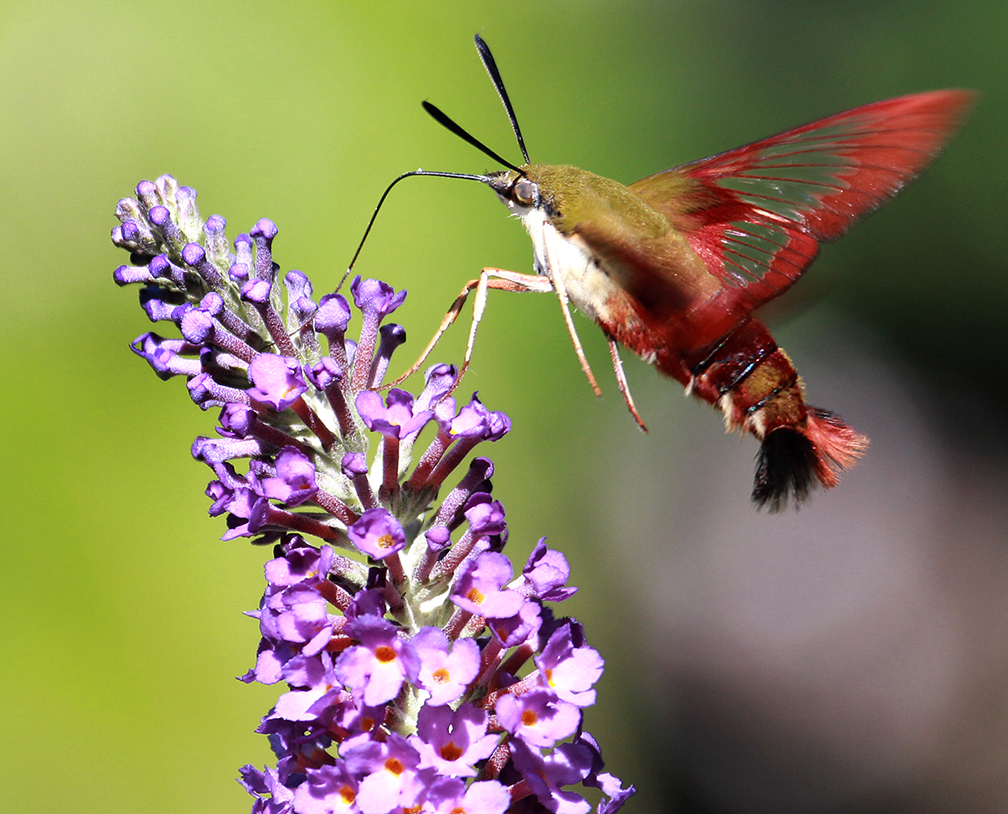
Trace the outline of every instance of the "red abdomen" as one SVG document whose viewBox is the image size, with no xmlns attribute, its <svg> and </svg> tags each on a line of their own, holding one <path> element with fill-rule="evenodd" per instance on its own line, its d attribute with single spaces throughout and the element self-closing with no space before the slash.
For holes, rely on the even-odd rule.
<svg viewBox="0 0 1008 814">
<path fill-rule="evenodd" d="M 701 347 L 682 348 L 682 330 L 646 329 L 641 321 L 632 319 L 603 329 L 665 373 L 681 382 L 691 394 L 722 410 L 728 431 L 735 429 L 753 434 L 761 443 L 752 498 L 757 504 L 775 511 L 785 506 L 790 496 L 799 504 L 816 484 L 829 489 L 837 484 L 839 471 L 854 465 L 869 442 L 834 414 L 805 404 L 802 383 L 788 356 L 779 348 L 765 326 L 755 319 L 745 318 L 718 339 Z"/>
</svg>

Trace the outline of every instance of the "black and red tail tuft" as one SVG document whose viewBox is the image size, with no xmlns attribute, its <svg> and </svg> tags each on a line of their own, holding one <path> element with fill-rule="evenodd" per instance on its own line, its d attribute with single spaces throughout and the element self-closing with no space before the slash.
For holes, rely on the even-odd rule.
<svg viewBox="0 0 1008 814">
<path fill-rule="evenodd" d="M 868 439 L 854 430 L 836 415 L 821 409 L 809 407 L 807 417 L 802 425 L 782 426 L 768 433 L 762 442 L 756 458 L 756 472 L 752 499 L 759 508 L 766 508 L 771 512 L 777 512 L 786 507 L 790 498 L 798 508 L 809 496 L 810 490 L 816 486 L 832 489 L 839 481 L 839 472 L 850 467 L 860 458 L 868 444 Z"/>
</svg>

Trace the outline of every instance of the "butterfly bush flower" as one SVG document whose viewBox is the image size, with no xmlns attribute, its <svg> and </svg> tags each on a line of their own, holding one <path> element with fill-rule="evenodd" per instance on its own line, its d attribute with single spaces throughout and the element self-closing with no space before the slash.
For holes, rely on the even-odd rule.
<svg viewBox="0 0 1008 814">
<path fill-rule="evenodd" d="M 597 787 L 599 814 L 616 811 L 634 790 L 604 771 L 599 746 L 583 728 L 583 709 L 593 704 L 604 661 L 586 642 L 581 625 L 550 608 L 572 595 L 566 558 L 540 540 L 519 575 L 503 552 L 508 536 L 504 506 L 492 497 L 492 461 L 469 455 L 479 443 L 498 440 L 511 429 L 509 419 L 472 397 L 466 405 L 455 402 L 456 369 L 446 364 L 428 368 L 421 392 L 380 388 L 393 351 L 406 339 L 402 327 L 387 321 L 407 295 L 377 280 L 352 280 L 349 300 L 337 291 L 315 300 L 310 279 L 297 270 L 282 275 L 272 253 L 278 227 L 265 218 L 229 243 L 221 216 L 200 219 L 193 190 L 166 176 L 138 184 L 135 197 L 119 201 L 113 243 L 131 252 L 130 263 L 115 270 L 116 283 L 141 285 L 140 302 L 152 322 L 174 322 L 176 337 L 146 332 L 130 346 L 162 378 L 185 377 L 190 396 L 201 409 L 218 411 L 217 436 L 196 438 L 191 453 L 212 470 L 210 514 L 226 516 L 226 540 L 241 537 L 274 547 L 265 569 L 267 585 L 255 617 L 262 635 L 254 666 L 241 680 L 286 687 L 260 725 L 276 757 L 275 767 L 241 769 L 241 783 L 254 798 L 253 814 L 436 812 L 447 814 L 502 814 L 507 811 L 588 812 L 584 786 Z"/>
</svg>

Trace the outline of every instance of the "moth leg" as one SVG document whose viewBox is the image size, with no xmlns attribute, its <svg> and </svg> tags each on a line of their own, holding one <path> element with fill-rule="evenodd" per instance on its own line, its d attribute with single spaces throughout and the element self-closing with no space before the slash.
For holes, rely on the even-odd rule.
<svg viewBox="0 0 1008 814">
<path fill-rule="evenodd" d="M 585 355 L 570 313 L 568 296 L 559 275 L 552 278 L 552 287 L 557 293 L 566 325 L 577 356 L 582 369 L 588 379 L 590 385 L 597 398 L 601 398 L 602 394 Z"/>
<path fill-rule="evenodd" d="M 470 293 L 475 290 L 471 327 L 463 362 L 453 385 L 452 390 L 457 386 L 468 367 L 473 351 L 478 326 L 483 316 L 486 306 L 488 289 L 493 289 L 516 292 L 548 292 L 554 290 L 552 284 L 548 278 L 493 268 L 484 268 L 481 272 L 479 278 L 467 282 L 448 310 L 438 329 L 418 359 L 407 371 L 394 381 L 378 389 L 385 390 L 401 383 L 421 367 L 448 328 L 455 322 Z"/>
<path fill-rule="evenodd" d="M 619 355 L 618 345 L 615 339 L 607 336 L 614 369 L 619 388 L 624 398 L 629 410 L 639 426 L 645 432 L 649 432 L 637 410 L 625 376 L 622 361 Z"/>
<path fill-rule="evenodd" d="M 469 337 L 462 365 L 456 378 L 456 386 L 468 368 L 474 347 L 477 330 L 486 308 L 488 288 L 521 293 L 527 292 L 544 293 L 554 290 L 551 281 L 547 278 L 536 275 L 523 274 L 495 268 L 484 268 L 477 283 Z M 468 293 L 470 283 L 461 298 L 463 303 Z"/>
</svg>

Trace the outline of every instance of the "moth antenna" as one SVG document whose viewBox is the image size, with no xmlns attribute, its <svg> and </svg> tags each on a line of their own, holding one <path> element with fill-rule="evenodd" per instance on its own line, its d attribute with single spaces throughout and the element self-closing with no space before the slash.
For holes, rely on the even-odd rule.
<svg viewBox="0 0 1008 814">
<path fill-rule="evenodd" d="M 428 176 L 458 178 L 489 184 L 490 177 L 485 175 L 419 170 L 402 173 L 391 182 L 381 196 L 378 202 L 348 267 L 335 291 L 338 291 L 351 273 L 382 206 L 394 186 L 405 178 L 416 176 Z M 479 35 L 475 35 L 475 42 L 481 60 L 491 79 L 504 106 L 526 163 L 529 163 L 529 158 L 515 114 L 498 69 L 489 48 Z M 508 161 L 464 129 L 437 107 L 428 101 L 423 101 L 422 105 L 425 111 L 441 125 L 500 164 L 523 175 L 521 168 Z"/>
<path fill-rule="evenodd" d="M 505 159 L 469 133 L 433 104 L 423 100 L 422 104 L 426 112 L 440 124 L 462 139 L 502 165 L 520 173 L 521 169 Z"/>
<path fill-rule="evenodd" d="M 394 186 L 405 178 L 417 176 L 426 176 L 455 178 L 478 181 L 482 183 L 488 183 L 490 179 L 485 175 L 435 171 L 426 171 L 419 169 L 401 174 L 391 182 L 381 196 L 378 202 L 348 267 L 335 290 L 339 291 L 345 281 L 350 274 L 357 260 L 382 206 Z"/>
<path fill-rule="evenodd" d="M 526 164 L 531 163 L 519 125 L 512 105 L 508 95 L 498 68 L 489 47 L 481 37 L 477 34 L 474 39 L 479 56 L 504 106 Z"/>
</svg>

